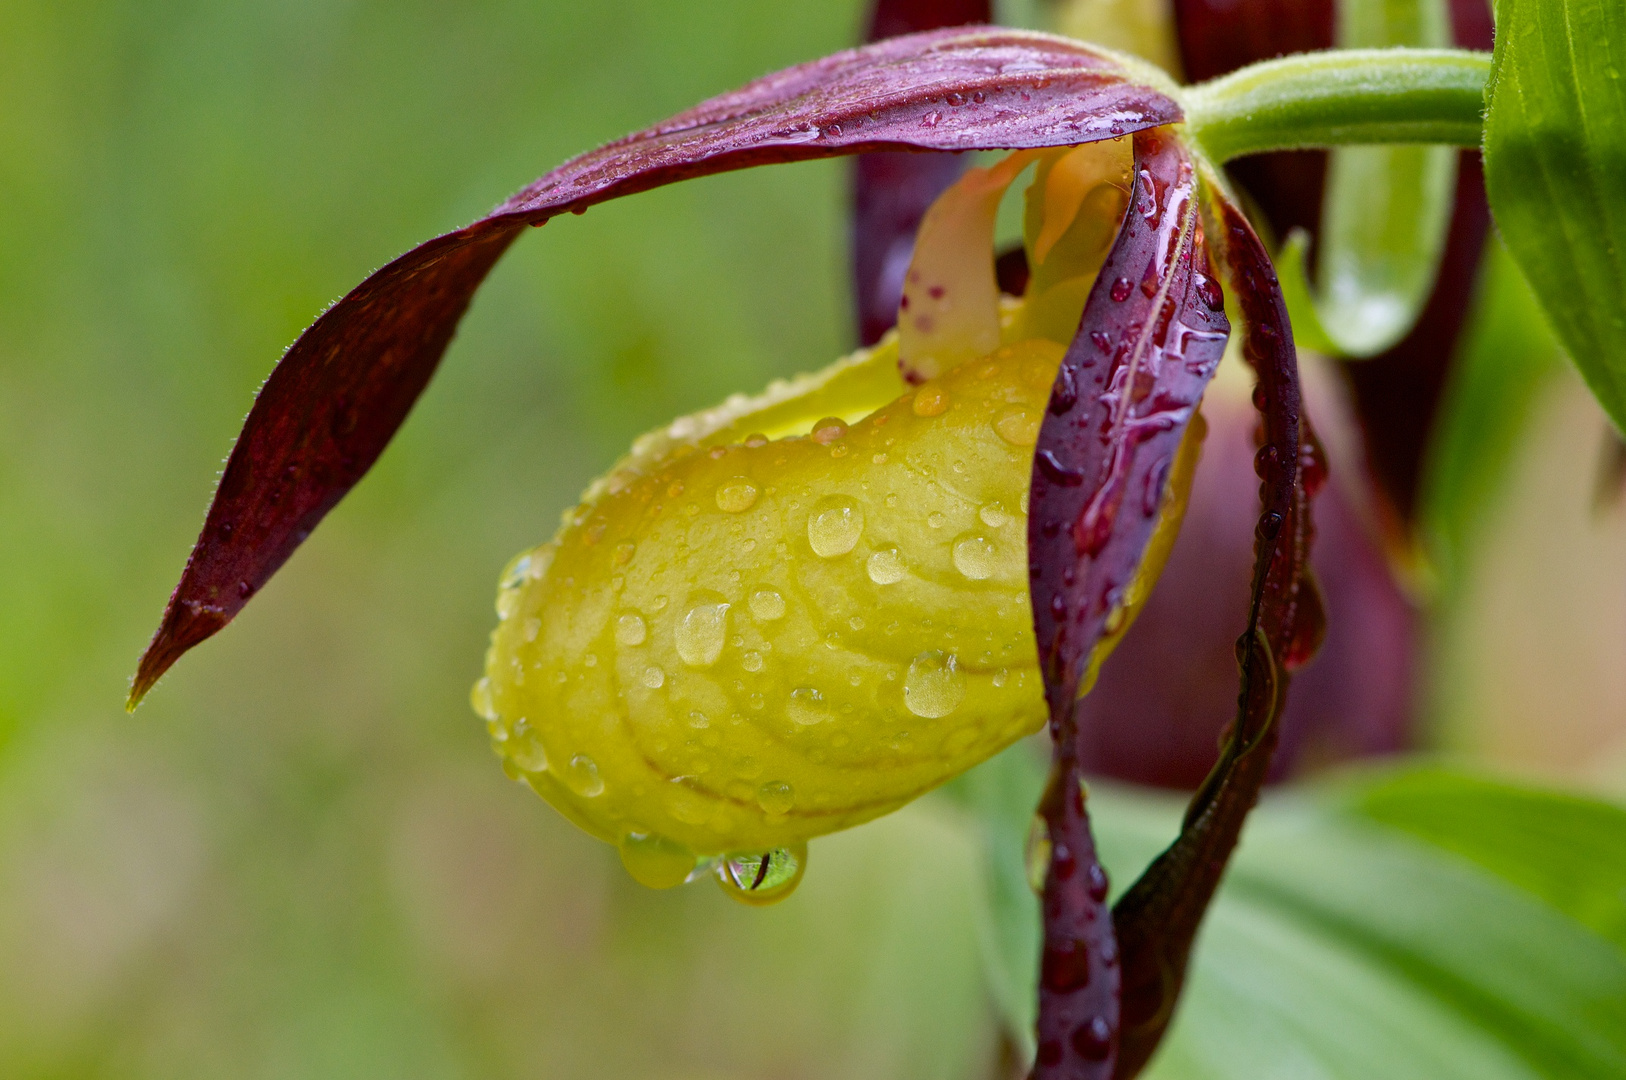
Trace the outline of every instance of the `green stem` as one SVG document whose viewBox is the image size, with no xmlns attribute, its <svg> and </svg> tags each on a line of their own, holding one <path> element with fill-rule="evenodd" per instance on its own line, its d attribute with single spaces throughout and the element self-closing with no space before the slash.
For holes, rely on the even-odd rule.
<svg viewBox="0 0 1626 1080">
<path fill-rule="evenodd" d="M 1461 50 L 1394 48 L 1322 51 L 1259 63 L 1182 92 L 1190 133 L 1207 154 L 1220 163 L 1242 155 L 1274 150 L 1354 144 L 1425 143 L 1478 146 L 1481 138 L 1485 86 L 1491 70 L 1491 54 Z"/>
</svg>

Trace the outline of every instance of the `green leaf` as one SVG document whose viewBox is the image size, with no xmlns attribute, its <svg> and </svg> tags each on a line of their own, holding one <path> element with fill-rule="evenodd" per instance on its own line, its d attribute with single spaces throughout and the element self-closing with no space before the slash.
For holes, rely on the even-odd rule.
<svg viewBox="0 0 1626 1080">
<path fill-rule="evenodd" d="M 1626 6 L 1607 0 L 1496 0 L 1497 36 L 1485 131 L 1485 165 L 1491 210 L 1512 254 L 1533 287 L 1558 336 L 1617 427 L 1626 427 L 1626 82 Z"/>
<path fill-rule="evenodd" d="M 1626 951 L 1626 808 L 1563 794 L 1515 786 L 1431 768 L 1401 773 L 1360 793 L 1353 803 L 1366 817 L 1402 830 L 1458 855 L 1532 893 Z"/>
<path fill-rule="evenodd" d="M 1029 742 L 1019 742 L 985 763 L 945 785 L 942 792 L 972 817 L 983 851 L 984 887 L 976 905 L 979 935 L 989 993 L 1024 1060 L 1033 1055 L 1042 921 L 1038 899 L 1029 883 L 1025 852 L 1026 840 L 1047 775 L 1041 756 Z"/>
<path fill-rule="evenodd" d="M 1432 561 L 1446 593 L 1459 581 L 1490 509 L 1504 488 L 1510 460 L 1544 386 L 1562 364 L 1560 349 L 1531 290 L 1503 245 L 1493 239 L 1487 246 L 1473 309 L 1453 363 L 1423 478 L 1422 516 Z"/>
<path fill-rule="evenodd" d="M 1626 866 L 1626 812 L 1584 800 L 1525 791 L 1439 770 L 1410 769 L 1267 798 L 1255 814 L 1199 940 L 1190 981 L 1171 1032 L 1146 1074 L 1158 1080 L 1255 1080 L 1260 1077 L 1361 1077 L 1494 1080 L 1540 1077 L 1626 1078 L 1626 951 L 1619 947 Z M 1091 791 L 1092 815 L 1114 884 L 1126 885 L 1177 833 L 1184 799 L 1099 784 Z M 1037 928 L 1006 938 L 1023 958 L 1037 953 Z M 1010 788 L 1006 805 L 1013 814 L 1026 805 L 1018 788 Z M 1013 844 L 1014 822 L 999 827 Z M 1009 768 L 998 759 L 984 769 Z"/>
<path fill-rule="evenodd" d="M 1445 146 L 1346 146 L 1330 151 L 1317 260 L 1318 291 L 1313 300 L 1323 339 L 1339 354 L 1356 358 L 1377 355 L 1395 344 L 1411 329 L 1433 290 L 1450 220 L 1456 179 L 1457 151 Z M 1447 46 L 1452 40 L 1449 13 L 1443 0 L 1346 0 L 1338 6 L 1337 40 L 1342 47 Z"/>
</svg>

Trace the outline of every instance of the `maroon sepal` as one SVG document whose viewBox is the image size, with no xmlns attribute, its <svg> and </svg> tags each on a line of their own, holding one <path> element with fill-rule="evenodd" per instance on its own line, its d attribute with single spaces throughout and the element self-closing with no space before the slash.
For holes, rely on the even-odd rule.
<svg viewBox="0 0 1626 1080">
<path fill-rule="evenodd" d="M 1255 403 L 1262 415 L 1262 439 L 1255 465 L 1261 478 L 1262 512 L 1256 529 L 1255 570 L 1247 627 L 1237 644 L 1241 681 L 1237 715 L 1215 768 L 1191 802 L 1179 837 L 1143 874 L 1114 907 L 1114 920 L 1123 960 L 1123 1024 L 1116 1077 L 1126 1080 L 1139 1074 L 1163 1036 L 1182 990 L 1191 945 L 1268 771 L 1290 672 L 1309 660 L 1320 642 L 1325 625 L 1319 596 L 1306 568 L 1312 531 L 1309 501 L 1327 478 L 1318 447 L 1301 418 L 1297 364 L 1286 309 L 1268 255 L 1242 212 L 1212 185 L 1213 203 L 1224 238 L 1225 260 L 1244 323 L 1244 355 L 1258 374 Z"/>
<path fill-rule="evenodd" d="M 894 325 L 916 233 L 927 209 L 963 172 L 967 160 L 958 155 L 911 152 L 879 152 L 857 156 L 852 165 L 851 245 L 854 299 L 860 345 L 873 345 Z M 992 22 L 991 0 L 875 0 L 865 39 L 869 43 L 927 30 Z"/>
<path fill-rule="evenodd" d="M 985 28 L 920 33 L 852 50 L 770 75 L 647 130 L 572 160 L 525 188 L 484 219 L 413 249 L 374 274 L 320 317 L 283 356 L 249 414 L 184 573 L 132 683 L 131 708 L 179 656 L 226 625 L 375 461 L 432 374 L 474 292 L 521 227 L 674 181 L 762 164 L 843 155 L 884 148 L 943 150 L 1019 148 L 1066 145 L 1108 138 L 1181 119 L 1176 103 L 1151 88 L 1131 81 L 1111 58 L 1084 44 L 1045 35 Z"/>
<path fill-rule="evenodd" d="M 1165 131 L 1144 131 L 1134 136 L 1135 185 L 1123 225 L 1088 298 L 1078 332 L 1061 364 L 1037 445 L 1032 478 L 1028 543 L 1035 629 L 1055 745 L 1051 784 L 1041 808 L 1053 852 L 1044 890 L 1044 955 L 1040 987 L 1036 1079 L 1111 1076 L 1117 1037 L 1119 971 L 1104 874 L 1096 859 L 1082 796 L 1074 707 L 1084 665 L 1123 602 L 1153 533 L 1174 461 L 1205 388 L 1221 360 L 1229 328 L 1204 239 L 1195 169 L 1180 141 Z"/>
</svg>

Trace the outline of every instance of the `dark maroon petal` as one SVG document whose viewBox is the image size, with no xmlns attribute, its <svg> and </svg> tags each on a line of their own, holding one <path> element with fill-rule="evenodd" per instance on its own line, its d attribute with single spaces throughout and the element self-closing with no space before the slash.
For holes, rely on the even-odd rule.
<svg viewBox="0 0 1626 1080">
<path fill-rule="evenodd" d="M 579 157 L 530 184 L 486 218 L 416 248 L 387 265 L 328 310 L 285 354 L 251 411 L 186 568 L 132 684 L 131 707 L 180 655 L 227 624 L 376 459 L 431 375 L 473 293 L 521 226 L 678 180 L 761 164 L 842 155 L 883 148 L 946 150 L 1041 147 L 1103 139 L 1181 119 L 1176 103 L 1152 88 L 1131 81 L 1109 57 L 1081 43 L 1016 30 L 940 30 L 867 46 L 772 74 L 650 129 Z"/>
<path fill-rule="evenodd" d="M 852 249 L 854 299 L 861 345 L 872 345 L 895 324 L 905 275 L 912 255 L 915 236 L 927 207 L 962 174 L 966 159 L 956 155 L 927 153 L 881 152 L 857 156 L 852 167 Z M 991 0 L 875 0 L 865 40 L 872 42 L 921 31 L 992 21 Z"/>
<path fill-rule="evenodd" d="M 1285 304 L 1266 251 L 1241 211 L 1216 189 L 1214 198 L 1232 288 L 1244 321 L 1244 354 L 1257 373 L 1256 405 L 1262 413 L 1262 445 L 1256 459 L 1263 508 L 1255 532 L 1255 574 L 1246 628 L 1236 647 L 1243 678 L 1236 717 L 1217 765 L 1189 806 L 1180 836 L 1144 873 L 1115 906 L 1114 920 L 1123 956 L 1123 1020 L 1116 1077 L 1135 1077 L 1157 1047 L 1171 1018 L 1182 987 L 1191 945 L 1245 821 L 1269 770 L 1290 672 L 1307 661 L 1319 644 L 1325 624 L 1318 593 L 1306 568 L 1311 535 L 1309 500 L 1325 481 L 1325 468 L 1313 436 L 1301 422 L 1297 364 Z"/>
<path fill-rule="evenodd" d="M 1118 1016 L 1118 950 L 1105 904 L 1105 878 L 1097 863 L 1081 793 L 1074 705 L 1084 665 L 1134 579 L 1155 526 L 1171 467 L 1204 390 L 1223 353 L 1228 327 L 1203 235 L 1194 168 L 1181 143 L 1166 132 L 1148 131 L 1135 135 L 1135 186 L 1124 222 L 1088 299 L 1077 335 L 1064 358 L 1038 440 L 1032 479 L 1028 543 L 1035 629 L 1056 748 L 1051 784 L 1040 810 L 1048 826 L 1053 852 L 1044 892 L 1045 973 L 1088 972 L 1088 982 L 1044 976 L 1040 986 L 1038 1078 L 1111 1076 Z"/>
</svg>

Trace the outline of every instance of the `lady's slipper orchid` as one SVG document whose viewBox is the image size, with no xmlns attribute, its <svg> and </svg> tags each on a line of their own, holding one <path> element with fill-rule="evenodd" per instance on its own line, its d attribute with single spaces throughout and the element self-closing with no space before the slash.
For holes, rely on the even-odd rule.
<svg viewBox="0 0 1626 1080">
<path fill-rule="evenodd" d="M 384 267 L 323 315 L 286 353 L 251 411 L 190 560 L 134 682 L 132 705 L 180 655 L 227 623 L 376 459 L 432 373 L 476 287 L 524 226 L 677 180 L 761 164 L 878 151 L 1014 150 L 1001 164 L 967 171 L 925 214 L 902 287 L 896 334 L 824 371 L 679 421 L 646 437 L 586 494 L 553 541 L 518 557 L 504 575 L 487 672 L 473 694 L 506 766 L 585 829 L 619 846 L 628 869 L 647 885 L 676 885 L 713 858 L 725 889 L 751 903 L 785 896 L 803 873 L 806 839 L 886 813 L 1049 722 L 1055 765 L 1041 811 L 1047 862 L 1037 1076 L 1134 1075 L 1168 1024 L 1195 931 L 1268 768 L 1289 675 L 1320 642 L 1320 605 L 1304 567 L 1311 535 L 1309 502 L 1324 472 L 1301 415 L 1292 335 L 1277 278 L 1256 233 L 1185 126 L 1181 92 L 1157 70 L 1074 41 L 1032 33 L 966 27 L 898 37 L 777 73 L 559 167 L 473 225 L 430 241 Z M 1240 708 L 1218 765 L 1194 800 L 1181 835 L 1111 910 L 1088 828 L 1073 705 L 1142 605 L 1177 529 L 1203 433 L 1197 407 L 1223 356 L 1230 328 L 1221 280 L 1228 282 L 1243 356 L 1256 370 L 1262 510 L 1248 611 L 1239 621 Z M 1025 245 L 1031 277 L 1022 299 L 1001 296 L 994 270 L 993 224 L 1001 196 L 1030 164 Z M 1471 102 L 1482 73 L 1470 63 L 1453 92 Z M 1454 118 L 1409 137 L 1472 128 Z"/>
</svg>

